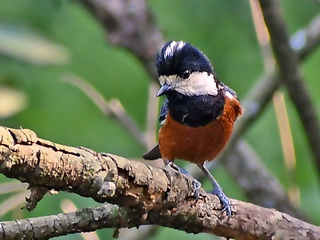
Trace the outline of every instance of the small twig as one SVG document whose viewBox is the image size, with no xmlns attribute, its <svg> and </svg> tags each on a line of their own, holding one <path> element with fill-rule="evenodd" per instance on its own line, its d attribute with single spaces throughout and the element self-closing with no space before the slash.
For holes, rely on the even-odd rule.
<svg viewBox="0 0 320 240">
<path fill-rule="evenodd" d="M 264 22 L 260 6 L 256 0 L 249 0 L 250 4 L 251 11 L 254 24 L 257 38 L 259 43 L 262 54 L 263 61 L 265 70 L 268 69 L 272 69 L 274 66 L 275 62 L 273 57 L 271 48 L 270 44 L 269 35 L 264 23 Z"/>
<path fill-rule="evenodd" d="M 11 181 L 13 182 L 8 182 L 0 184 L 0 194 L 5 194 L 14 192 L 19 191 L 26 190 L 28 188 L 28 184 L 15 181 Z"/>
<path fill-rule="evenodd" d="M 279 89 L 273 94 L 273 104 L 275 111 L 279 128 L 279 132 L 281 141 L 282 149 L 284 155 L 285 165 L 287 172 L 288 180 L 289 184 L 288 189 L 289 189 L 288 194 L 290 202 L 299 207 L 300 200 L 299 189 L 296 184 L 295 180 L 296 160 L 295 153 L 295 149 L 290 126 L 289 119 L 283 94 Z M 265 67 L 265 69 L 270 69 L 274 68 L 275 64 L 275 60 L 272 54 L 272 50 L 270 44 L 270 37 L 264 22 L 263 15 L 260 8 L 259 3 L 255 0 L 250 0 L 250 4 L 257 36 L 262 53 Z"/>
<path fill-rule="evenodd" d="M 151 83 L 149 89 L 148 108 L 147 113 L 147 117 L 146 138 L 146 145 L 147 149 L 150 149 L 156 145 L 156 131 L 158 123 L 158 111 L 159 99 L 155 97 L 156 93 L 158 89 L 158 84 L 154 83 Z"/>
<path fill-rule="evenodd" d="M 274 95 L 273 99 L 275 112 L 276 114 L 279 131 L 282 148 L 284 159 L 284 163 L 286 171 L 288 186 L 288 195 L 290 200 L 294 205 L 299 206 L 301 201 L 300 196 L 300 191 L 297 185 L 296 180 L 296 157 L 293 138 L 291 129 L 287 110 L 283 93 L 278 90 Z"/>
<path fill-rule="evenodd" d="M 70 200 L 68 199 L 64 199 L 66 200 L 61 201 L 61 208 L 63 212 L 67 214 L 69 213 L 74 214 L 72 213 L 78 211 L 78 209 L 74 203 Z M 81 235 L 84 240 L 99 240 L 97 233 L 93 232 L 80 232 Z M 94 211 L 94 209 L 91 210 Z"/>
<path fill-rule="evenodd" d="M 28 196 L 30 192 L 28 191 L 22 191 L 12 196 L 1 202 L 0 207 L 0 216 L 2 216 L 9 212 L 10 211 L 18 207 L 18 206 L 22 206 L 25 202 L 26 197 Z"/>
<path fill-rule="evenodd" d="M 312 101 L 303 79 L 299 70 L 299 60 L 297 55 L 291 47 L 285 23 L 280 11 L 280 7 L 278 1 L 274 0 L 259 0 L 264 17 L 271 39 L 271 44 L 277 61 L 282 82 L 286 85 L 289 95 L 293 102 L 296 108 L 302 123 L 304 127 L 311 150 L 314 156 L 316 165 L 320 174 L 320 124 Z"/>
<path fill-rule="evenodd" d="M 26 205 L 26 209 L 29 211 L 32 211 L 37 206 L 38 202 L 42 200 L 45 195 L 49 192 L 51 191 L 47 189 L 49 188 L 41 187 L 37 187 L 31 186 L 33 187 L 29 187 L 30 191 L 30 196 L 25 199 L 27 203 Z"/>
<path fill-rule="evenodd" d="M 320 15 L 318 15 L 310 22 L 308 27 L 298 30 L 290 40 L 291 46 L 297 53 L 300 59 L 301 60 L 310 55 L 317 46 L 319 46 L 320 38 Z"/>
<path fill-rule="evenodd" d="M 0 236 L 6 238 L 0 238 L 9 240 L 18 239 L 30 240 L 37 239 L 47 239 L 58 236 L 61 236 L 73 233 L 94 231 L 103 228 L 108 228 L 117 227 L 120 216 L 124 218 L 127 216 L 126 211 L 115 205 L 107 204 L 107 205 L 95 207 L 79 210 L 75 212 L 66 213 L 42 217 L 31 218 L 12 221 L 0 222 Z M 128 222 L 124 221 L 118 225 L 130 227 L 133 225 Z"/>
<path fill-rule="evenodd" d="M 65 74 L 63 80 L 77 87 L 90 98 L 105 115 L 112 117 L 121 123 L 132 135 L 142 146 L 146 146 L 146 139 L 145 135 L 139 128 L 134 121 L 126 112 L 122 105 L 118 100 L 114 99 L 108 102 L 94 87 L 84 80 L 77 76 L 72 74 Z"/>
</svg>

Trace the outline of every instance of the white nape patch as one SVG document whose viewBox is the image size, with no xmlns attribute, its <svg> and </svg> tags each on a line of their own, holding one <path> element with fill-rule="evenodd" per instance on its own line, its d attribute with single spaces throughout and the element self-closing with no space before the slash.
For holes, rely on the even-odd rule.
<svg viewBox="0 0 320 240">
<path fill-rule="evenodd" d="M 210 95 L 214 95 L 214 96 L 218 94 L 218 87 L 216 82 L 215 82 L 213 74 L 209 74 L 209 76 L 207 72 L 193 72 L 188 79 L 183 79 L 176 75 L 166 76 L 160 76 L 159 79 L 161 85 L 163 85 L 165 82 L 172 86 L 173 86 L 174 90 L 182 94 L 189 96 Z"/>
<path fill-rule="evenodd" d="M 166 121 L 166 118 L 164 119 L 160 122 L 160 125 L 164 125 Z"/>
<path fill-rule="evenodd" d="M 227 86 L 225 84 L 225 96 L 229 98 L 230 100 L 235 99 L 237 99 L 237 95 L 235 91 Z"/>
<path fill-rule="evenodd" d="M 235 97 L 228 91 L 226 91 L 225 94 L 230 100 L 234 99 Z"/>
<path fill-rule="evenodd" d="M 173 56 L 175 51 L 182 49 L 185 44 L 185 42 L 181 41 L 175 42 L 177 41 L 172 41 L 169 46 L 166 47 L 164 54 L 164 58 L 171 57 Z"/>
</svg>

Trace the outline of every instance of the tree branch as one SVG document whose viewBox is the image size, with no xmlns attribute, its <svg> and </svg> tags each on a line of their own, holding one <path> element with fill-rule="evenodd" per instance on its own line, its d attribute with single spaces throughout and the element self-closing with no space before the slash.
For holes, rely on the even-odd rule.
<svg viewBox="0 0 320 240">
<path fill-rule="evenodd" d="M 131 209 L 121 208 L 116 205 L 106 204 L 106 205 L 78 210 L 75 212 L 68 213 L 35 218 L 10 221 L 0 223 L 2 231 L 0 231 L 3 240 L 6 235 L 6 240 L 15 239 L 26 239 L 50 238 L 51 237 L 66 235 L 72 233 L 93 231 L 104 228 L 124 228 L 137 227 L 136 222 L 137 218 L 135 209 Z M 140 237 L 136 239 L 141 239 L 141 235 Z M 137 232 L 137 230 L 131 229 Z"/>
<path fill-rule="evenodd" d="M 3 222 L 0 223 L 0 238 L 8 240 L 15 239 L 45 239 L 58 236 L 66 235 L 72 233 L 95 231 L 95 230 L 105 228 L 134 227 L 135 223 L 133 218 L 134 214 L 134 210 L 130 210 L 118 207 L 117 205 L 107 204 L 106 205 L 79 210 L 75 212 L 67 213 L 42 217 Z"/>
<path fill-rule="evenodd" d="M 259 0 L 262 11 L 270 36 L 271 43 L 275 57 L 277 61 L 282 81 L 286 86 L 289 94 L 296 108 L 306 133 L 308 141 L 315 159 L 315 163 L 320 173 L 320 124 L 312 101 L 299 70 L 299 60 L 297 55 L 291 47 L 285 23 L 280 13 L 280 7 L 278 1 L 274 0 Z"/>
<path fill-rule="evenodd" d="M 114 99 L 108 101 L 104 98 L 102 94 L 97 91 L 94 87 L 84 80 L 77 76 L 73 74 L 64 74 L 64 81 L 77 87 L 78 88 L 91 99 L 104 115 L 115 119 L 126 128 L 129 133 L 143 146 L 146 146 L 146 136 L 139 128 L 132 118 L 127 114 L 126 114 L 125 110 L 122 105 L 118 100 Z"/>
<path fill-rule="evenodd" d="M 24 129 L 19 130 L 0 127 L 0 172 L 9 177 L 18 179 L 23 182 L 28 182 L 31 187 L 36 187 L 73 192 L 85 197 L 90 197 L 99 202 L 115 203 L 133 215 L 127 219 L 134 219 L 132 227 L 148 224 L 154 224 L 174 228 L 193 233 L 205 232 L 227 237 L 242 239 L 269 239 L 273 236 L 286 236 L 301 239 L 305 236 L 311 236 L 315 238 L 320 238 L 320 229 L 312 225 L 275 210 L 263 208 L 249 203 L 231 199 L 232 209 L 232 215 L 230 219 L 220 210 L 220 203 L 217 197 L 206 193 L 201 189 L 199 199 L 195 201 L 194 196 L 192 180 L 172 170 L 154 168 L 139 162 L 132 161 L 110 154 L 99 154 L 90 149 L 69 147 L 38 138 L 35 133 L 30 130 Z M 0 235 L 6 234 L 3 222 L 0 231 Z M 21 227 L 17 231 L 23 231 Z M 16 231 L 10 232 L 16 235 Z"/>
</svg>

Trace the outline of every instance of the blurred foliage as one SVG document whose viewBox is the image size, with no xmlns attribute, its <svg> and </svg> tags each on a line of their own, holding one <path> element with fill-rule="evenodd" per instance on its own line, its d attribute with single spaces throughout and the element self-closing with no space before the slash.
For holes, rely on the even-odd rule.
<svg viewBox="0 0 320 240">
<path fill-rule="evenodd" d="M 73 1 L 61 0 L 2 0 L 0 4 L 0 41 L 6 37 L 12 38 L 10 47 L 4 49 L 0 47 L 0 110 L 9 104 L 2 100 L 5 89 L 13 89 L 14 93 L 7 97 L 16 110 L 6 116 L 0 115 L 0 125 L 16 128 L 22 127 L 34 130 L 39 137 L 72 146 L 84 146 L 99 151 L 110 152 L 127 157 L 139 158 L 145 151 L 119 123 L 112 119 L 106 118 L 84 94 L 74 87 L 62 81 L 63 75 L 67 73 L 75 74 L 85 79 L 98 89 L 107 99 L 116 98 L 120 100 L 128 113 L 143 130 L 145 126 L 149 83 L 153 80 L 148 76 L 140 62 L 125 50 L 110 46 L 106 41 L 106 34 L 98 22 L 80 5 Z M 238 95 L 243 99 L 263 71 L 263 63 L 252 20 L 248 1 L 211 0 L 190 0 L 162 1 L 150 0 L 149 3 L 164 34 L 166 39 L 185 40 L 200 48 L 212 61 L 220 79 L 237 91 Z M 294 108 L 286 95 L 288 111 L 293 134 L 297 159 L 296 182 L 301 192 L 301 207 L 320 225 L 320 190 L 314 165 L 302 127 Z M 252 127 L 246 136 L 265 164 L 281 182 L 284 187 L 288 187 L 288 177 L 285 172 L 278 128 L 273 107 L 271 103 L 262 116 Z M 42 216 L 61 212 L 60 204 L 62 199 L 69 198 L 80 208 L 97 205 L 93 200 L 66 193 L 59 193 L 59 195 L 46 196 L 30 214 L 24 209 L 17 215 L 17 210 L 1 216 L 1 220 L 11 220 L 16 216 L 24 217 Z M 320 2 L 313 0 L 302 1 L 296 0 L 281 0 L 291 34 L 306 25 L 320 10 Z M 316 52 L 302 64 L 302 70 L 320 116 L 319 72 L 320 50 Z M 218 168 L 215 174 L 223 187 L 227 195 L 245 200 L 242 191 L 223 169 Z M 176 237 L 193 240 L 195 236 L 170 229 L 161 228 L 157 235 L 153 236 L 154 240 Z M 37 47 L 45 52 L 42 64 L 33 60 Z M 97 230 L 102 239 L 111 238 L 112 230 Z M 82 239 L 79 234 L 58 238 L 61 239 Z M 199 234 L 196 239 L 213 239 L 205 234 Z M 0 176 L 1 183 L 9 180 Z M 5 200 L 8 196 L 0 196 L 0 201 Z M 22 49 L 18 50 L 18 44 L 23 44 Z M 58 50 L 51 54 L 52 48 Z"/>
</svg>

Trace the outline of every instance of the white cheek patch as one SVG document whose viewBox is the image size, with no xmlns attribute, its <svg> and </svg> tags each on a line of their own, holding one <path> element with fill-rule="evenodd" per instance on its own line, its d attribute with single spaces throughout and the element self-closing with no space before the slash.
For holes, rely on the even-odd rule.
<svg viewBox="0 0 320 240">
<path fill-rule="evenodd" d="M 218 90 L 217 85 L 212 74 L 208 74 L 207 72 L 193 72 L 188 79 L 181 80 L 177 81 L 175 86 L 175 90 L 185 95 L 191 96 L 194 95 L 216 95 L 218 94 Z"/>
<path fill-rule="evenodd" d="M 174 90 L 175 90 L 180 93 L 188 96 L 192 96 L 197 95 L 195 96 L 204 95 L 217 95 L 218 93 L 218 88 L 213 75 L 206 72 L 193 72 L 188 79 L 182 79 L 176 75 L 166 76 L 160 76 L 159 79 L 160 84 L 163 85 L 164 83 L 168 83 L 169 85 L 173 86 Z"/>
</svg>

